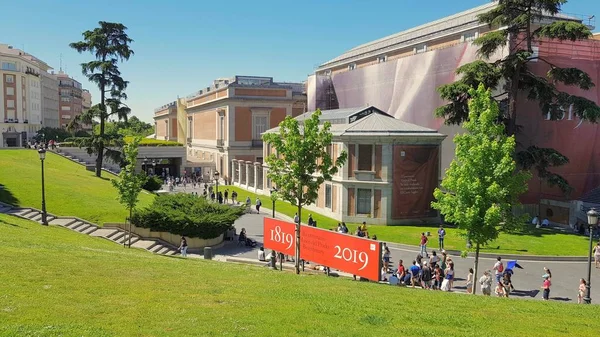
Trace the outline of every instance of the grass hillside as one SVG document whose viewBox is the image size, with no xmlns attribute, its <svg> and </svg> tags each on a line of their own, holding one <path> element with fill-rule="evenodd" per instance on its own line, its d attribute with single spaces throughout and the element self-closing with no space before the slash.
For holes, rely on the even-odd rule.
<svg viewBox="0 0 600 337">
<path fill-rule="evenodd" d="M 586 256 L 588 252 L 588 238 L 584 236 L 558 232 L 554 230 L 544 229 L 537 229 L 531 225 L 526 225 L 522 232 L 508 234 L 503 232 L 498 239 L 483 247 L 481 252 L 501 254 L 539 255 L 558 256 Z M 371 225 L 367 227 L 371 236 L 377 235 L 378 240 L 418 246 L 420 241 L 420 233 L 429 231 L 433 234 L 427 247 L 437 249 L 438 245 L 437 232 L 438 226 L 423 225 L 381 226 Z M 457 228 L 446 228 L 445 249 L 464 251 L 466 244 L 466 240 Z M 317 221 L 318 227 L 327 228 L 336 228 L 338 221 L 323 215 L 307 210 L 302 210 L 302 222 L 307 222 L 309 214 L 313 214 L 313 219 Z M 241 188 L 233 186 L 220 186 L 220 190 L 228 189 L 238 191 L 238 200 L 244 202 L 249 195 L 254 206 L 257 195 Z M 284 201 L 278 200 L 276 204 L 276 210 L 291 217 L 298 211 L 296 207 Z M 272 208 L 272 202 L 268 196 L 259 196 L 262 202 L 263 208 Z M 354 231 L 359 224 L 348 224 L 350 230 Z"/>
<path fill-rule="evenodd" d="M 109 180 L 118 178 L 107 172 L 102 172 L 102 178 L 96 178 L 94 172 L 86 171 L 85 167 L 53 153 L 47 152 L 44 165 L 45 169 L 46 204 L 48 213 L 63 216 L 76 216 L 100 225 L 106 222 L 124 222 L 129 213 L 117 200 L 117 192 Z M 33 207 L 41 210 L 41 167 L 38 153 L 33 150 L 0 150 L 0 184 L 4 185 L 4 189 L 0 191 L 0 201 L 6 202 L 23 207 Z M 143 207 L 150 204 L 153 199 L 153 195 L 146 192 L 141 192 L 139 206 Z"/>
<path fill-rule="evenodd" d="M 409 289 L 314 275 L 296 275 L 292 273 L 272 271 L 265 268 L 208 261 L 160 256 L 134 249 L 128 249 L 105 240 L 86 236 L 58 227 L 44 227 L 31 222 L 0 214 L 0 323 L 0 336 L 297 336 L 380 336 L 387 335 L 412 336 L 554 336 L 563 335 L 596 336 L 600 325 L 594 318 L 600 315 L 600 307 L 550 302 L 503 299 Z"/>
</svg>

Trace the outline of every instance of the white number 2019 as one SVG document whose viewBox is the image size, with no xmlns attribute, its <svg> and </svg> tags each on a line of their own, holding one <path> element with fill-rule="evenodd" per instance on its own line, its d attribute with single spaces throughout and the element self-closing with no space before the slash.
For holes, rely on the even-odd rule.
<svg viewBox="0 0 600 337">
<path fill-rule="evenodd" d="M 336 258 L 341 259 L 345 261 L 359 264 L 362 263 L 362 266 L 358 270 L 364 269 L 368 264 L 369 259 L 367 252 L 361 252 L 347 248 L 342 248 L 336 244 L 335 248 L 337 252 L 334 256 Z"/>
</svg>

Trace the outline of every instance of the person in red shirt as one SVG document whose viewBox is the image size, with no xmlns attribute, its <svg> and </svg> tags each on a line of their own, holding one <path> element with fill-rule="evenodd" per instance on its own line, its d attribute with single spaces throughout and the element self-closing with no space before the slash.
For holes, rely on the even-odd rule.
<svg viewBox="0 0 600 337">
<path fill-rule="evenodd" d="M 398 268 L 396 273 L 398 278 L 401 281 L 399 282 L 403 282 L 406 275 L 406 270 L 404 266 L 403 265 L 403 260 L 399 260 L 399 263 Z"/>
<path fill-rule="evenodd" d="M 549 278 L 550 277 L 546 275 L 543 282 L 542 286 L 543 292 L 543 300 L 549 300 L 549 298 L 551 282 Z"/>
<path fill-rule="evenodd" d="M 427 250 L 427 245 L 428 239 L 425 233 L 421 233 L 420 246 L 420 252 L 421 256 L 426 257 L 428 257 Z"/>
</svg>

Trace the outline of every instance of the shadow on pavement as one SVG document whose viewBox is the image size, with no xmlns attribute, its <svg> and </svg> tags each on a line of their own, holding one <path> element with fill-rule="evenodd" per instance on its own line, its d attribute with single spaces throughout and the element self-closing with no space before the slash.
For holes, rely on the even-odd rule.
<svg viewBox="0 0 600 337">
<path fill-rule="evenodd" d="M 529 291 L 525 290 L 514 290 L 510 292 L 510 296 L 523 297 L 528 297 L 535 298 L 540 291 L 538 290 L 533 290 Z"/>
</svg>

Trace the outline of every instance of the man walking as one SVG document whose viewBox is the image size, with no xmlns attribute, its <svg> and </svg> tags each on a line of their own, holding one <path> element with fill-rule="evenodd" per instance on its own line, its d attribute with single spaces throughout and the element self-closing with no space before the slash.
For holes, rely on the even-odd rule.
<svg viewBox="0 0 600 337">
<path fill-rule="evenodd" d="M 428 239 L 426 235 L 425 237 L 425 233 L 421 233 L 420 246 L 420 255 L 423 257 L 428 257 L 427 250 L 427 245 Z"/>
<path fill-rule="evenodd" d="M 439 247 L 440 251 L 444 249 L 444 240 L 446 233 L 446 232 L 442 225 L 440 225 L 440 227 L 438 230 Z"/>
</svg>

